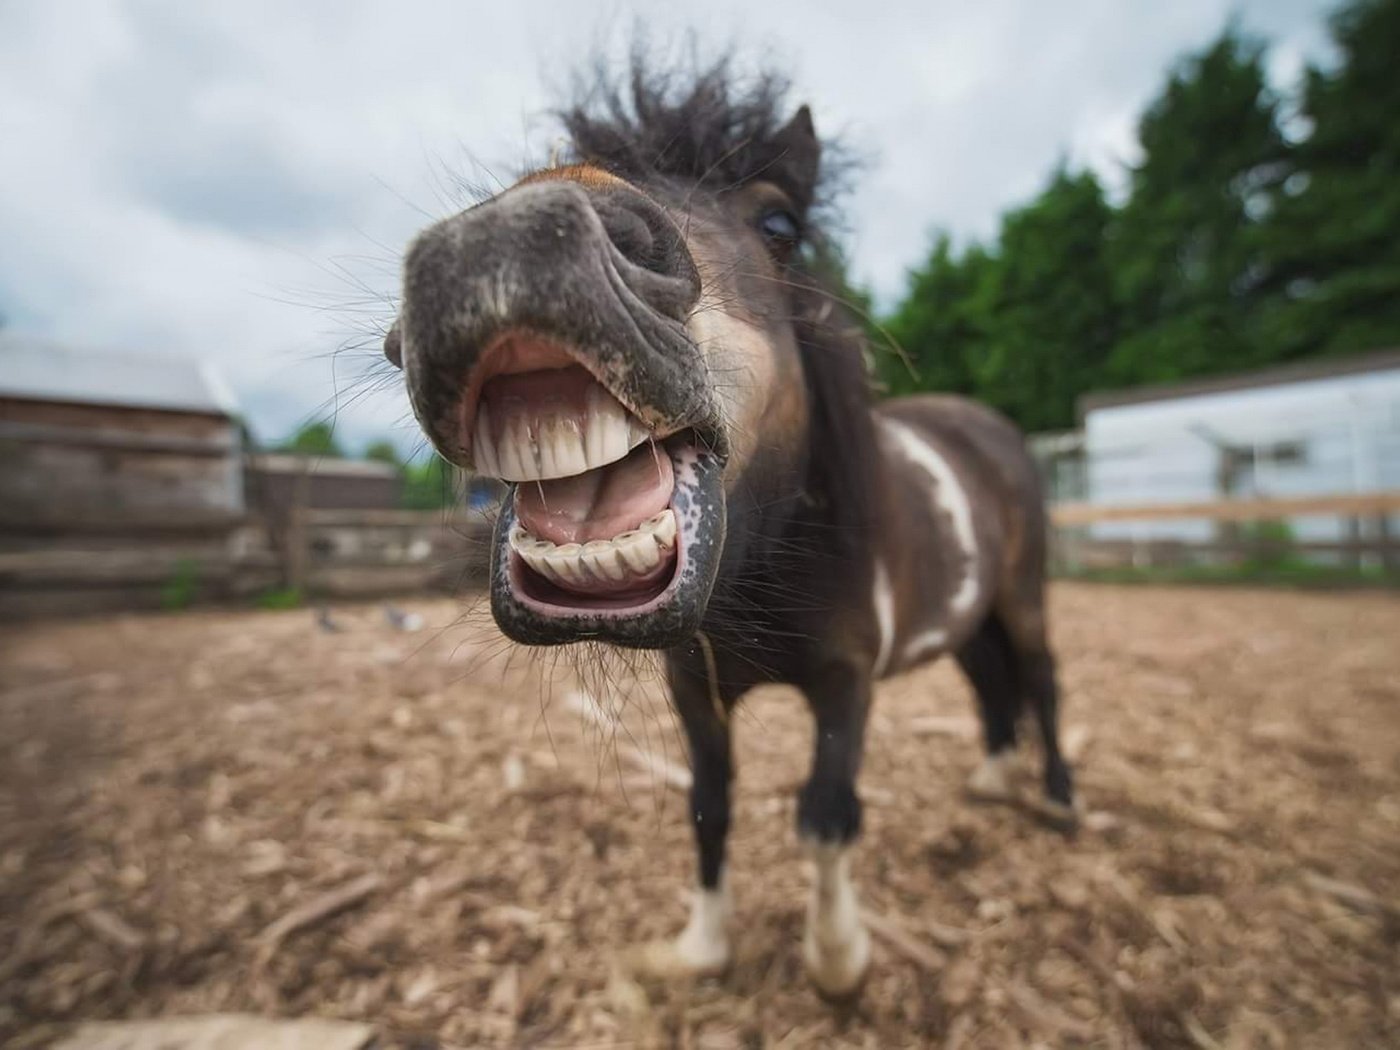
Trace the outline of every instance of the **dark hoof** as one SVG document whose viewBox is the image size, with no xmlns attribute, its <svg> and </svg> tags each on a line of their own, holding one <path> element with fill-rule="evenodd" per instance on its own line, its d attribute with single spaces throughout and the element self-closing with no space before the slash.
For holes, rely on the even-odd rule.
<svg viewBox="0 0 1400 1050">
<path fill-rule="evenodd" d="M 1079 812 L 1073 805 L 1046 798 L 1028 804 L 1028 807 L 1038 821 L 1047 827 L 1069 837 L 1076 835 L 1079 828 Z"/>
</svg>

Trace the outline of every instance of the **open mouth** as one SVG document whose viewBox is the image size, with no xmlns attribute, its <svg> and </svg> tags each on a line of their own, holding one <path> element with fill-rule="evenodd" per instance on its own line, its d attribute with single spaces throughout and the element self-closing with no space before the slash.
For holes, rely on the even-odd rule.
<svg viewBox="0 0 1400 1050">
<path fill-rule="evenodd" d="M 499 342 L 485 355 L 463 403 L 461 421 L 476 472 L 514 483 L 497 528 L 492 587 L 493 612 L 505 632 L 521 641 L 543 644 L 594 637 L 645 648 L 671 644 L 696 629 L 712 582 L 724 515 L 719 463 L 691 429 L 664 434 L 648 428 L 565 349 L 533 338 L 513 336 Z"/>
</svg>

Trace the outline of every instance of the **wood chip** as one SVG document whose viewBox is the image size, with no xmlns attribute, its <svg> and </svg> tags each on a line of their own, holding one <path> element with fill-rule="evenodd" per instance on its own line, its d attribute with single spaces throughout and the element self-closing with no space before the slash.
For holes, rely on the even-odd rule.
<svg viewBox="0 0 1400 1050">
<path fill-rule="evenodd" d="M 140 1021 L 86 1023 L 67 1038 L 55 1044 L 54 1050 L 359 1050 L 369 1044 L 375 1033 L 369 1025 L 316 1018 L 280 1020 L 232 1014 Z"/>
<path fill-rule="evenodd" d="M 127 953 L 135 953 L 143 949 L 147 942 L 147 937 L 110 911 L 99 908 L 90 908 L 78 913 L 78 920 L 101 940 Z"/>
<path fill-rule="evenodd" d="M 1383 916 L 1392 919 L 1400 919 L 1400 904 L 1385 900 L 1366 888 L 1308 870 L 1303 873 L 1303 880 L 1310 887 L 1352 910 L 1363 913 Z"/>
<path fill-rule="evenodd" d="M 1085 1022 L 1071 1016 L 1049 1003 L 1030 987 L 1020 981 L 1009 981 L 1003 984 L 1008 997 L 1034 1029 L 1047 1034 L 1081 1040 L 1091 1039 L 1094 1034 L 1093 1028 Z"/>
<path fill-rule="evenodd" d="M 377 874 L 369 873 L 326 892 L 286 913 L 263 930 L 257 937 L 259 959 L 264 962 L 271 957 L 286 938 L 297 932 L 334 916 L 362 902 L 380 887 L 382 880 Z"/>
<path fill-rule="evenodd" d="M 898 919 L 879 914 L 868 909 L 862 909 L 862 915 L 868 929 L 897 954 L 930 973 L 939 973 L 946 966 L 947 958 L 942 952 L 922 942 L 912 935 Z"/>
<path fill-rule="evenodd" d="M 934 735 L 947 736 L 962 739 L 973 739 L 979 734 L 978 725 L 975 720 L 963 717 L 929 715 L 912 718 L 906 723 L 905 731 L 915 736 L 930 736 Z"/>
</svg>

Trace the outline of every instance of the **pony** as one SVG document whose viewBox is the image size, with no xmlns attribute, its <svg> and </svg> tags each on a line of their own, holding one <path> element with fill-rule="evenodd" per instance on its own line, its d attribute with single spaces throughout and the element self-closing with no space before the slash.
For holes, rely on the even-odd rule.
<svg viewBox="0 0 1400 1050">
<path fill-rule="evenodd" d="M 816 726 L 810 774 L 799 795 L 796 823 L 815 870 L 802 947 L 805 968 L 820 994 L 838 999 L 858 992 L 871 958 L 848 862 L 862 822 L 857 783 L 876 681 L 951 654 L 972 684 L 985 734 L 986 758 L 968 786 L 980 798 L 1009 798 L 1019 714 L 1028 707 L 1038 725 L 1044 760 L 1045 809 L 1067 826 L 1074 820 L 1071 776 L 1057 744 L 1057 683 L 1045 612 L 1046 519 L 1038 476 L 1014 425 L 989 409 L 951 395 L 875 400 L 860 326 L 836 290 L 823 223 L 834 170 L 807 105 L 788 111 L 786 82 L 773 74 L 742 80 L 726 64 L 663 76 L 636 62 L 627 80 L 601 83 L 561 113 L 566 153 L 490 198 L 420 231 L 403 257 L 401 306 L 383 348 L 402 373 L 416 419 L 444 459 L 509 486 L 491 543 L 490 610 L 506 637 L 533 646 L 589 641 L 662 652 L 672 703 L 686 737 L 693 774 L 689 808 L 699 861 L 689 920 L 675 939 L 644 948 L 645 968 L 667 975 L 718 974 L 731 959 L 725 841 L 730 824 L 732 714 L 755 684 L 788 682 L 803 694 Z"/>
</svg>

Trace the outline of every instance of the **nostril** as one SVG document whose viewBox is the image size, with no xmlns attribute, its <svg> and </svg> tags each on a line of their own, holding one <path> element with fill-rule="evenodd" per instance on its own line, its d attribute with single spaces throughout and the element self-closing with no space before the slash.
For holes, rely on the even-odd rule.
<svg viewBox="0 0 1400 1050">
<path fill-rule="evenodd" d="M 613 248 L 631 267 L 622 267 L 628 286 L 654 308 L 675 318 L 683 318 L 699 294 L 699 277 L 681 231 L 661 207 L 643 195 L 631 190 L 593 198 L 593 206 Z"/>
<path fill-rule="evenodd" d="M 629 209 L 617 207 L 599 209 L 601 219 L 610 240 L 619 253 L 630 262 L 644 269 L 655 270 L 659 260 L 655 258 L 656 239 L 651 228 L 642 216 Z"/>
</svg>

